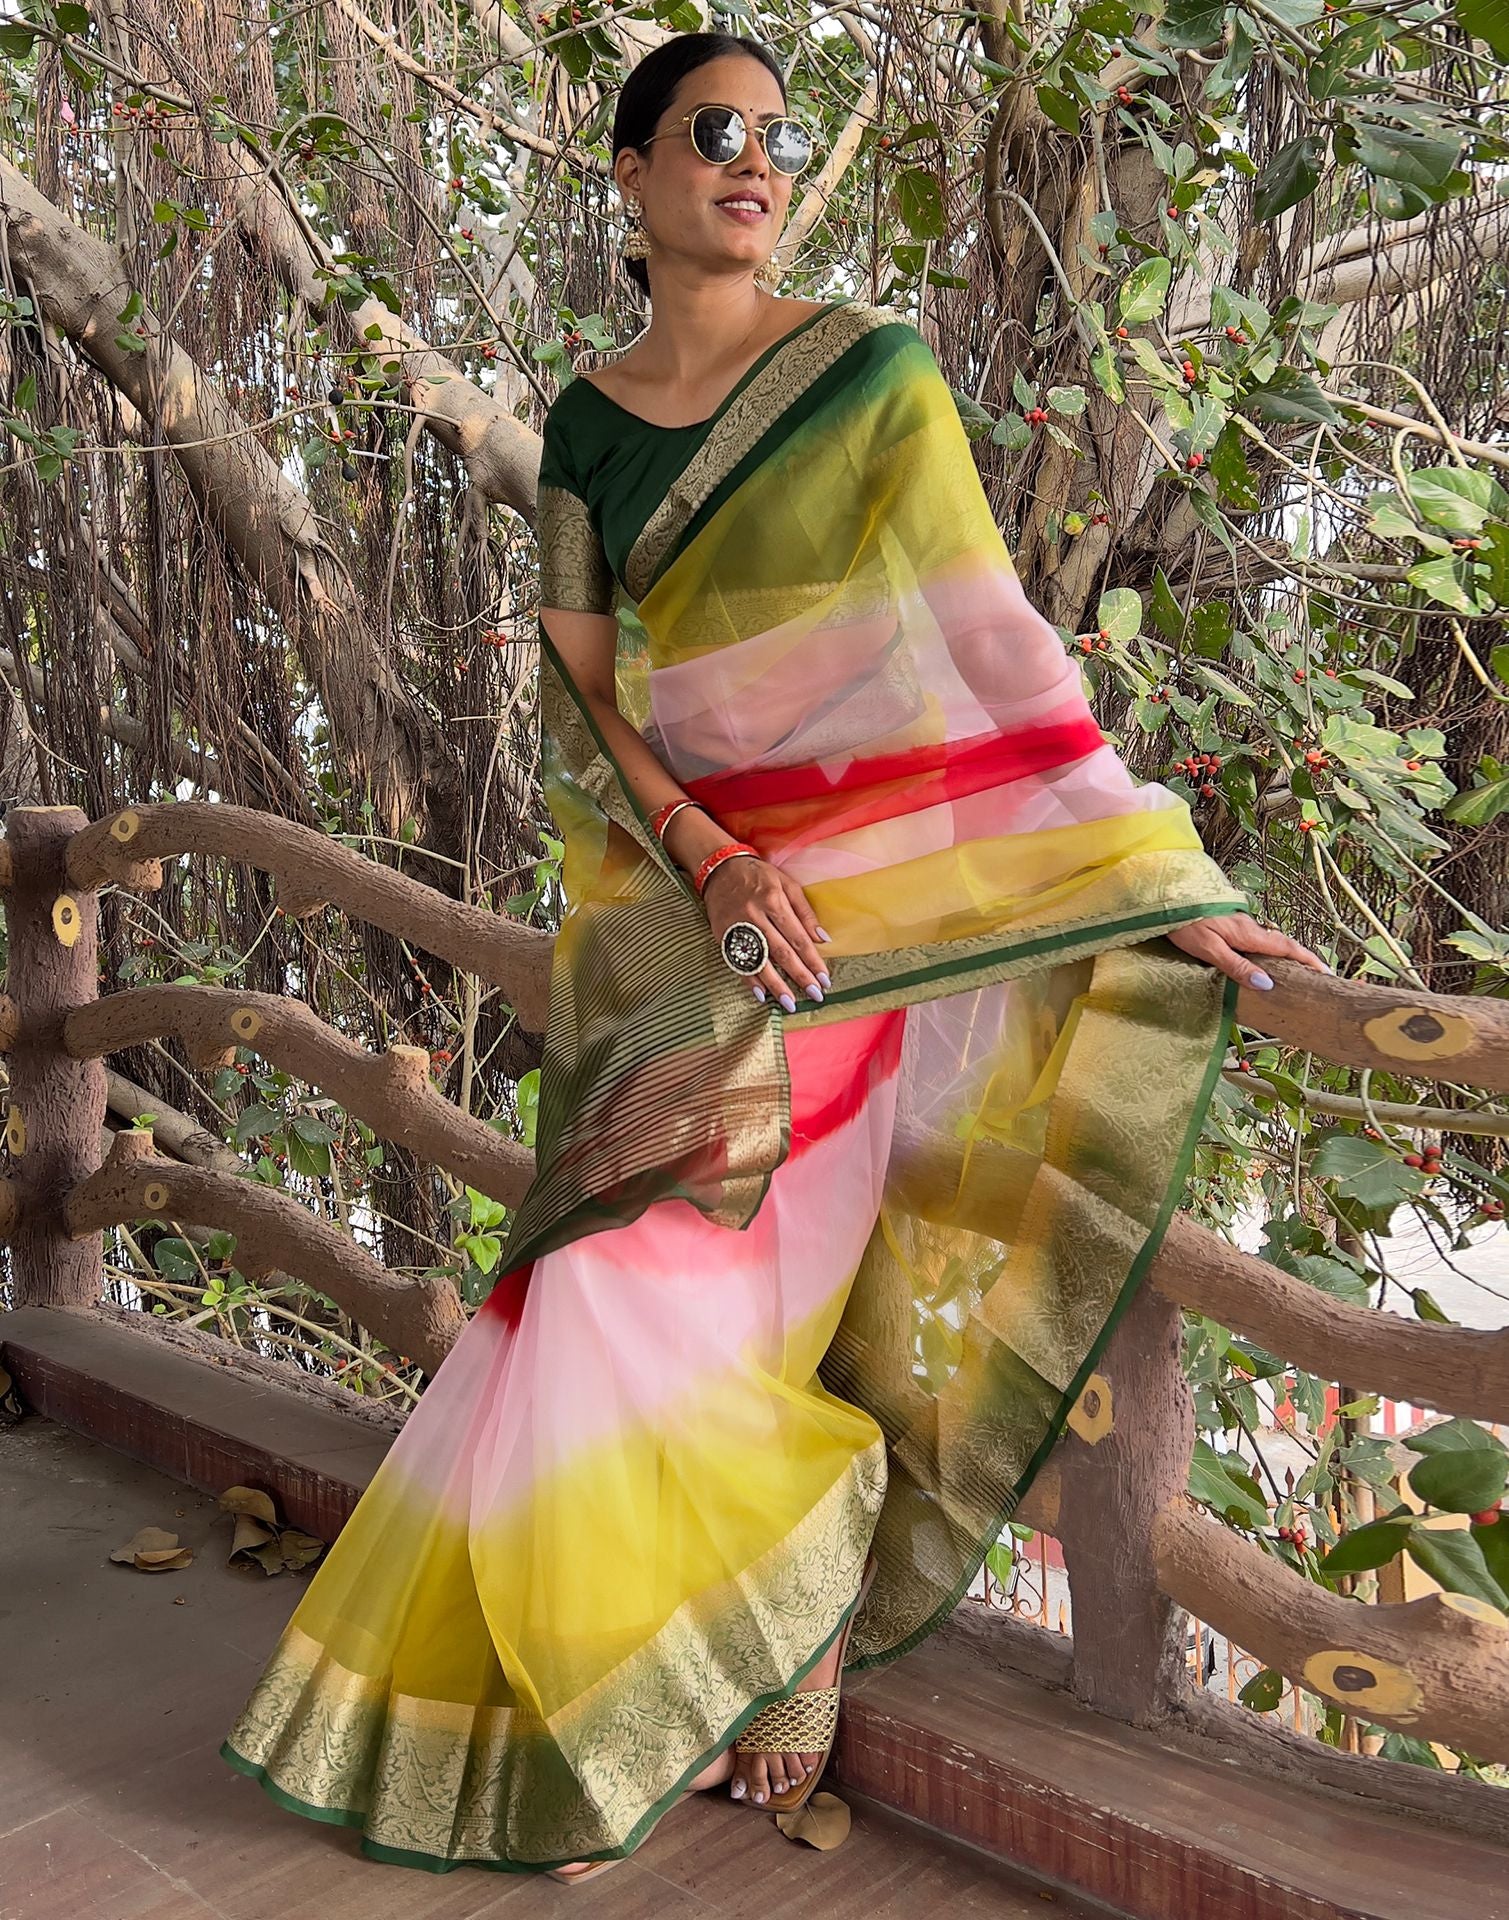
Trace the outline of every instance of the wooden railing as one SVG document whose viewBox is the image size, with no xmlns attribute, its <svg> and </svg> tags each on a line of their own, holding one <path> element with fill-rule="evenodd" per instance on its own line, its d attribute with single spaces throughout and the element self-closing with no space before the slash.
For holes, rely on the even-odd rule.
<svg viewBox="0 0 1509 1920">
<path fill-rule="evenodd" d="M 231 806 L 187 803 L 133 807 L 92 825 L 77 809 L 11 809 L 0 856 L 10 947 L 8 991 L 0 1000 L 0 1048 L 10 1056 L 9 1177 L 0 1182 L 0 1235 L 10 1244 L 17 1305 L 87 1305 L 100 1299 L 104 1227 L 148 1216 L 217 1221 L 236 1235 L 235 1265 L 254 1280 L 278 1269 L 307 1279 L 380 1339 L 433 1373 L 466 1321 L 449 1279 L 400 1280 L 289 1196 L 214 1167 L 190 1166 L 158 1153 L 148 1132 L 121 1132 L 100 1166 L 107 1053 L 154 1037 L 177 1036 L 201 1069 L 226 1063 L 241 1046 L 331 1094 L 352 1116 L 498 1201 L 516 1205 L 531 1178 L 531 1154 L 457 1109 L 432 1086 L 424 1051 L 400 1046 L 370 1055 L 322 1023 L 299 1001 L 210 986 L 152 985 L 98 997 L 95 905 L 99 887 L 156 888 L 164 859 L 190 853 L 243 861 L 278 877 L 285 912 L 334 904 L 497 984 L 530 1030 L 545 1022 L 550 938 L 445 898 L 300 826 Z M 1509 1616 L 1447 1592 L 1402 1604 L 1366 1604 L 1302 1578 L 1257 1542 L 1206 1516 L 1186 1495 L 1195 1426 L 1181 1359 L 1182 1312 L 1188 1308 L 1321 1377 L 1479 1420 L 1509 1419 L 1509 1333 L 1415 1323 L 1333 1299 L 1177 1215 L 1138 1296 L 1119 1324 L 1059 1446 L 1016 1517 L 1061 1539 L 1073 1602 L 1072 1691 L 1104 1715 L 1158 1725 L 1187 1694 L 1184 1609 L 1285 1676 L 1367 1721 L 1462 1748 L 1484 1761 L 1509 1761 Z M 1272 993 L 1239 992 L 1239 1021 L 1334 1062 L 1509 1091 L 1509 1007 L 1345 981 L 1274 961 Z M 949 1147 L 918 1140 L 902 1151 L 931 1176 Z"/>
</svg>

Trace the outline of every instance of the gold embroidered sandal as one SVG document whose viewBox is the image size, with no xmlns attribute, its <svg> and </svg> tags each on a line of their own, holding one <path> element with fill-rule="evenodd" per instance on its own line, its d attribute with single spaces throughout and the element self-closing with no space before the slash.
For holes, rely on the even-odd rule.
<svg viewBox="0 0 1509 1920">
<path fill-rule="evenodd" d="M 741 1801 L 763 1813 L 781 1814 L 795 1811 L 807 1802 L 824 1770 L 835 1740 L 844 1660 L 853 1623 L 874 1578 L 876 1567 L 873 1555 L 868 1559 L 860 1590 L 845 1620 L 837 1642 L 838 1658 L 833 1686 L 803 1689 L 767 1705 L 757 1713 L 734 1742 L 735 1751 L 761 1755 L 815 1753 L 821 1757 L 802 1783 L 781 1793 L 771 1793 L 759 1804 L 747 1795 Z"/>
</svg>

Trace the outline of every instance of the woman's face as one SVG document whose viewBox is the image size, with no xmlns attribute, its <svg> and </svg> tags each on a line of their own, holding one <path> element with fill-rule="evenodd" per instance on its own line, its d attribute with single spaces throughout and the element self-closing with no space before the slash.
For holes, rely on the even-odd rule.
<svg viewBox="0 0 1509 1920">
<path fill-rule="evenodd" d="M 639 197 L 652 249 L 651 271 L 669 255 L 710 273 L 748 272 L 770 257 L 783 226 L 791 198 L 792 179 L 769 168 L 760 140 L 750 136 L 738 158 L 725 167 L 706 162 L 693 146 L 685 116 L 702 104 L 736 107 L 749 127 L 786 113 L 779 83 L 759 60 L 737 54 L 712 59 L 687 76 L 653 130 L 659 137 L 643 153 L 627 148 L 619 154 L 614 171 L 622 192 Z"/>
</svg>

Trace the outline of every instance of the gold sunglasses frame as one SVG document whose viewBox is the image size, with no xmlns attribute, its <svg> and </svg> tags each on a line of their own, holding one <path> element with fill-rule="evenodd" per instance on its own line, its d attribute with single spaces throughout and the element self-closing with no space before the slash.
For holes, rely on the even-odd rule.
<svg viewBox="0 0 1509 1920">
<path fill-rule="evenodd" d="M 785 178 L 795 179 L 811 165 L 817 154 L 817 139 L 811 128 L 795 115 L 783 113 L 762 125 L 752 124 L 743 111 L 726 103 L 705 102 L 683 116 L 671 126 L 651 135 L 641 144 L 647 146 L 657 140 L 679 132 L 683 126 L 689 127 L 700 113 L 712 110 L 735 114 L 745 129 L 745 138 L 737 152 L 726 161 L 712 161 L 696 147 L 693 136 L 694 150 L 703 163 L 723 167 L 731 166 L 741 158 L 751 136 L 758 138 L 768 166 Z M 796 173 L 789 173 L 775 165 L 764 142 L 769 127 L 788 121 L 807 135 L 812 146 L 807 159 Z"/>
</svg>

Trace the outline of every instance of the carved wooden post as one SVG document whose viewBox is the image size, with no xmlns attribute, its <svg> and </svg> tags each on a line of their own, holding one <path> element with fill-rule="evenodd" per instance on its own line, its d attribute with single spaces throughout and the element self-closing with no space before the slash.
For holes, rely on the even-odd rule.
<svg viewBox="0 0 1509 1920">
<path fill-rule="evenodd" d="M 98 1167 L 107 1078 L 101 1059 L 75 1060 L 63 1049 L 62 1024 L 70 1010 L 97 998 L 97 895 L 68 887 L 63 858 L 69 839 L 89 822 L 86 814 L 74 807 L 27 807 L 8 810 L 0 868 L 8 935 L 7 994 L 0 1026 L 10 1034 L 10 1086 L 5 1136 L 19 1213 L 10 1237 L 16 1305 L 92 1305 L 101 1297 L 102 1233 L 71 1241 L 64 1230 L 63 1201 L 69 1191 Z"/>
<path fill-rule="evenodd" d="M 1181 1311 L 1144 1284 L 1130 1303 L 1077 1404 L 1058 1454 L 1063 1478 L 1058 1535 L 1064 1550 L 1071 1588 L 1074 1655 L 1071 1682 L 1075 1695 L 1101 1712 L 1142 1726 L 1164 1718 L 1184 1685 L 1184 1613 L 1159 1589 L 1150 1534 L 1155 1514 L 1185 1489 L 1193 1443 L 1193 1406 L 1181 1362 Z"/>
</svg>

